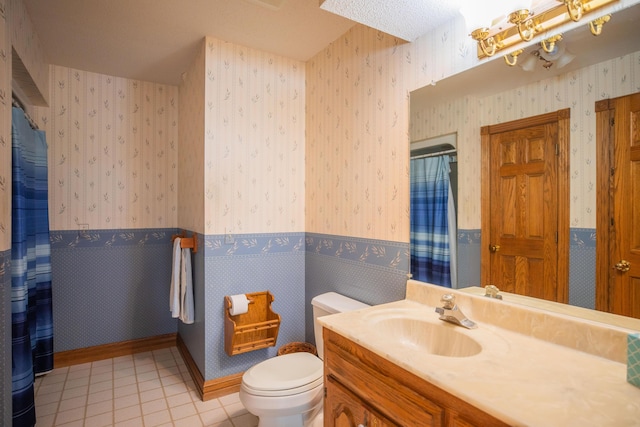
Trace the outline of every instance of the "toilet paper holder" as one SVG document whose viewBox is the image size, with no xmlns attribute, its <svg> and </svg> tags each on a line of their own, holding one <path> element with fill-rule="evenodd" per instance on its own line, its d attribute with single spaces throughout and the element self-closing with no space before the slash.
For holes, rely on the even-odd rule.
<svg viewBox="0 0 640 427">
<path fill-rule="evenodd" d="M 247 313 L 231 315 L 230 310 L 232 305 L 230 297 L 225 295 L 225 351 L 230 356 L 264 348 L 275 346 L 280 326 L 280 315 L 274 312 L 271 307 L 274 297 L 269 291 L 245 294 L 249 302 Z"/>
</svg>

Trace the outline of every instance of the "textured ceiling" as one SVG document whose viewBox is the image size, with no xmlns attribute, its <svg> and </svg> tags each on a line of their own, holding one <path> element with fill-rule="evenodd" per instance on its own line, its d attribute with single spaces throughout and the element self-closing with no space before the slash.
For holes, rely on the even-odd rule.
<svg viewBox="0 0 640 427">
<path fill-rule="evenodd" d="M 413 39 L 453 16 L 458 0 L 443 1 L 433 0 L 355 0 L 336 2 L 350 5 L 361 12 L 358 20 L 345 17 L 320 8 L 319 0 L 45 0 L 24 0 L 29 13 L 49 61 L 56 65 L 129 78 L 169 84 L 179 84 L 181 75 L 191 63 L 202 37 L 209 36 L 303 61 L 308 60 L 359 22 L 407 40 Z M 395 31 L 399 27 L 403 28 L 402 34 Z"/>
<path fill-rule="evenodd" d="M 413 41 L 427 32 L 455 18 L 461 6 L 469 0 L 450 0 L 446 1 L 438 0 L 359 0 L 355 1 L 333 0 L 320 0 L 321 8 L 348 18 L 354 21 L 377 29 L 407 41 Z"/>
</svg>

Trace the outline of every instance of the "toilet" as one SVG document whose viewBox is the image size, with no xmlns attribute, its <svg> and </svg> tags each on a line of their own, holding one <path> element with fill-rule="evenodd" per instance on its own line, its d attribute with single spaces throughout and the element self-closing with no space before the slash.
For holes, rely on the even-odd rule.
<svg viewBox="0 0 640 427">
<path fill-rule="evenodd" d="M 323 356 L 322 327 L 317 320 L 321 316 L 355 310 L 368 307 L 368 305 L 336 293 L 330 292 L 316 296 L 312 301 L 314 325 L 314 332 L 318 356 L 304 352 L 286 354 L 268 359 L 249 368 L 243 375 L 239 397 L 246 409 L 259 418 L 258 427 L 319 427 L 323 425 Z"/>
</svg>

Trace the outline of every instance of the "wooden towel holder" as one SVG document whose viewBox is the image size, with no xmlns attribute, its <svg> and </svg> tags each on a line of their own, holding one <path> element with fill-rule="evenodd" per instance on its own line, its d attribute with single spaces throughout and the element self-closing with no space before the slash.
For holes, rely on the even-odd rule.
<svg viewBox="0 0 640 427">
<path fill-rule="evenodd" d="M 172 235 L 172 241 L 179 237 L 180 239 L 180 247 L 184 249 L 185 248 L 191 248 L 193 253 L 197 253 L 198 245 L 197 233 L 193 233 L 192 237 L 186 237 L 186 233 L 183 229 L 180 234 L 176 234 Z"/>
<path fill-rule="evenodd" d="M 277 337 L 281 320 L 280 315 L 272 311 L 271 304 L 273 301 L 273 296 L 268 290 L 263 292 L 249 293 L 245 295 L 249 301 L 248 309 L 246 313 L 235 315 L 231 315 L 229 311 L 232 305 L 229 296 L 225 296 L 225 351 L 230 356 L 264 348 L 276 345 Z"/>
</svg>

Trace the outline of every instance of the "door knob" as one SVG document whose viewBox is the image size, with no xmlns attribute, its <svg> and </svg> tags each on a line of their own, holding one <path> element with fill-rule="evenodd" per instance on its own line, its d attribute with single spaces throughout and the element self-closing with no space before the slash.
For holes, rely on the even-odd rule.
<svg viewBox="0 0 640 427">
<path fill-rule="evenodd" d="M 615 264 L 614 268 L 619 271 L 621 272 L 625 272 L 629 271 L 630 267 L 630 263 L 629 262 L 625 260 L 621 260 L 621 261 Z"/>
<path fill-rule="evenodd" d="M 498 245 L 491 245 L 489 246 L 490 252 L 494 252 L 494 253 L 499 251 L 500 250 L 500 246 Z"/>
</svg>

